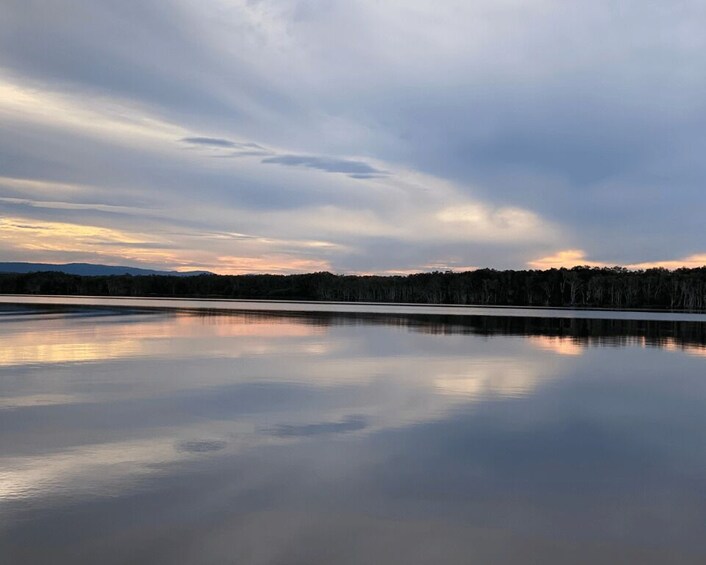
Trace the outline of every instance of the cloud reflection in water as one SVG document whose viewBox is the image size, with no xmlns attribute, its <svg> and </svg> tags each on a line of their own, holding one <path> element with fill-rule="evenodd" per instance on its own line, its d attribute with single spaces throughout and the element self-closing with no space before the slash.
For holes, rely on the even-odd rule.
<svg viewBox="0 0 706 565">
<path fill-rule="evenodd" d="M 198 562 L 206 554 L 213 563 L 226 555 L 253 562 L 276 562 L 294 554 L 311 563 L 361 559 L 395 561 L 383 547 L 391 547 L 409 563 L 422 563 L 433 555 L 459 564 L 469 556 L 510 564 L 528 553 L 556 563 L 576 549 L 598 560 L 617 556 L 654 562 L 676 548 L 688 559 L 703 552 L 700 492 L 706 456 L 698 441 L 705 424 L 699 326 L 609 324 L 584 322 L 396 317 L 242 313 L 227 315 L 189 313 L 113 314 L 93 317 L 50 316 L 0 322 L 3 343 L 27 349 L 20 355 L 5 352 L 0 369 L 0 494 L 11 555 L 18 560 L 68 562 L 79 552 L 109 562 L 149 553 L 151 562 Z M 130 527 L 134 509 L 148 517 L 151 525 Z M 63 532 L 62 543 L 43 537 L 47 527 Z M 256 524 L 267 525 L 268 535 L 254 533 Z M 71 508 L 70 522 L 58 519 Z M 98 528 L 110 516 L 110 530 Z M 38 337 L 55 348 L 37 346 Z"/>
</svg>

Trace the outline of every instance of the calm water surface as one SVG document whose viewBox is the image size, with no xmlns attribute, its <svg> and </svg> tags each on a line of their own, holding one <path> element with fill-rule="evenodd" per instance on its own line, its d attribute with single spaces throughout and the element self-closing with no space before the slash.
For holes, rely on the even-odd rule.
<svg viewBox="0 0 706 565">
<path fill-rule="evenodd" d="M 364 313 L 223 312 L 0 305 L 0 563 L 311 564 L 706 563 L 706 326 L 703 322 Z"/>
</svg>

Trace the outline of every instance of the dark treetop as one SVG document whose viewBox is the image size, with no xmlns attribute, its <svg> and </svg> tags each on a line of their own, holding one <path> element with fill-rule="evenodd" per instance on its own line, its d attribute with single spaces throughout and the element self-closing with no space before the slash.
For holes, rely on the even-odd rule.
<svg viewBox="0 0 706 565">
<path fill-rule="evenodd" d="M 571 269 L 504 271 L 485 269 L 461 273 L 445 272 L 422 273 L 405 276 L 365 276 L 337 275 L 326 272 L 292 275 L 204 275 L 188 277 L 170 276 L 80 276 L 54 272 L 16 274 L 0 273 L 0 294 L 43 294 L 121 296 L 206 297 L 249 299 L 396 302 L 411 303 L 575 307 L 638 308 L 686 310 L 706 310 L 706 267 L 692 269 L 631 271 L 620 267 L 606 268 L 576 267 Z"/>
</svg>

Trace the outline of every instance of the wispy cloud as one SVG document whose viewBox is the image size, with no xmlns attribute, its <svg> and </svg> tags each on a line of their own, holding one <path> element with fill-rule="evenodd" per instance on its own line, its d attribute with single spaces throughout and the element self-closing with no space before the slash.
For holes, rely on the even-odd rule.
<svg viewBox="0 0 706 565">
<path fill-rule="evenodd" d="M 185 137 L 180 140 L 181 142 L 192 145 L 221 148 L 234 148 L 252 150 L 264 150 L 264 148 L 256 143 L 248 142 L 237 142 L 226 139 L 206 137 Z"/>
<path fill-rule="evenodd" d="M 228 148 L 237 146 L 234 142 L 225 139 L 204 137 L 187 137 L 181 139 L 182 142 L 195 145 L 202 145 L 212 147 L 223 147 Z"/>
<path fill-rule="evenodd" d="M 313 156 L 297 155 L 278 155 L 263 159 L 262 163 L 274 164 L 297 167 L 300 166 L 319 170 L 330 173 L 343 173 L 353 178 L 360 179 L 379 178 L 389 175 L 386 171 L 380 170 L 362 161 Z"/>
</svg>

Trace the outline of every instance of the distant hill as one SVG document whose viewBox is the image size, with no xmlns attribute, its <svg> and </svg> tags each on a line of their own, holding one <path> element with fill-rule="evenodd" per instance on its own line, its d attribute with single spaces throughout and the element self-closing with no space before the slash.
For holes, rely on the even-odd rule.
<svg viewBox="0 0 706 565">
<path fill-rule="evenodd" d="M 61 272 L 66 274 L 87 276 L 131 275 L 135 276 L 156 275 L 183 276 L 194 276 L 206 274 L 214 274 L 207 271 L 194 271 L 184 272 L 155 270 L 132 267 L 83 263 L 53 264 L 18 262 L 0 262 L 0 273 L 22 273 L 45 272 Z"/>
</svg>

